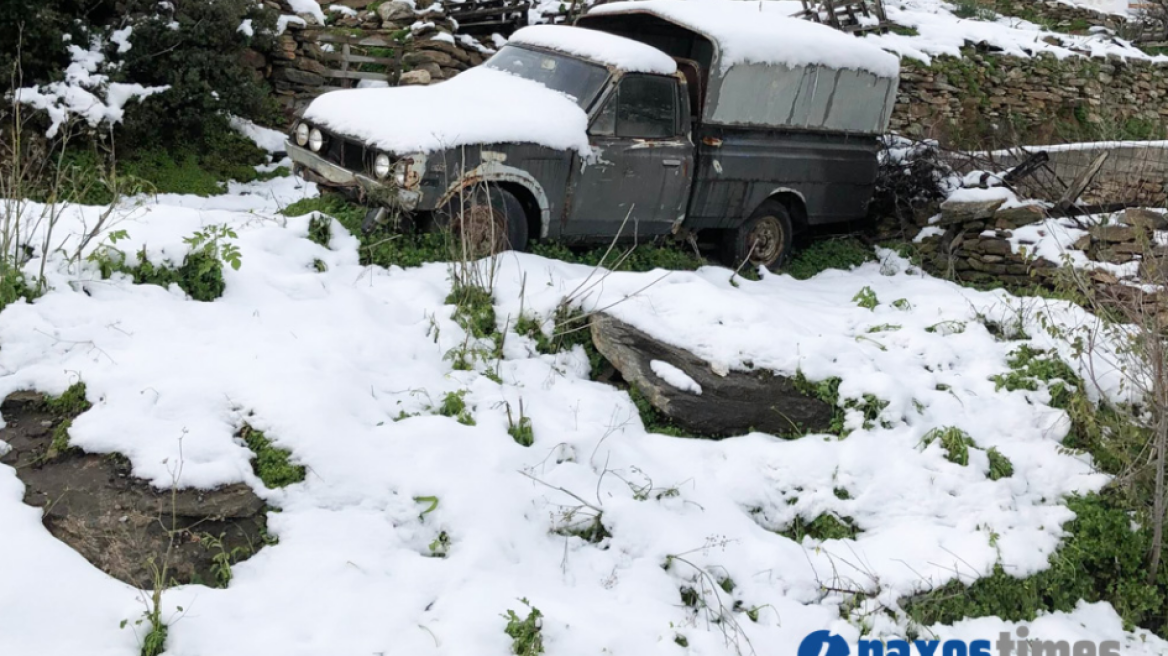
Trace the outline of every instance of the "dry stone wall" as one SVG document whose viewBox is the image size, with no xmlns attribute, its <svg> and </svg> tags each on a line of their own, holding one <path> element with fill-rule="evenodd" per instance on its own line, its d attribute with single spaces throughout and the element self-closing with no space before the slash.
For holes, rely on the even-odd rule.
<svg viewBox="0 0 1168 656">
<path fill-rule="evenodd" d="M 346 0 L 340 4 L 350 11 L 330 11 L 326 25 L 321 25 L 309 14 L 300 14 L 297 20 L 289 21 L 273 52 L 269 54 L 267 71 L 278 99 L 289 120 L 313 98 L 329 90 L 359 86 L 424 85 L 450 78 L 471 67 L 482 63 L 491 51 L 475 40 L 456 34 L 454 22 L 446 16 L 441 4 L 430 0 L 419 0 L 413 5 L 395 0 L 378 3 L 367 0 Z M 288 16 L 293 10 L 280 0 L 285 5 L 280 9 Z"/>
<path fill-rule="evenodd" d="M 1069 140 L 1077 133 L 1113 134 L 1113 138 L 1151 138 L 1163 134 L 1163 123 L 1168 117 L 1168 64 L 1158 64 L 1145 60 L 1125 60 L 1113 55 L 1105 59 L 1073 56 L 1061 60 L 1044 51 L 1033 57 L 1001 56 L 966 48 L 961 58 L 947 56 L 935 58 L 929 66 L 915 60 L 903 59 L 899 93 L 890 129 L 910 137 L 933 138 L 963 146 L 978 144 L 1056 143 Z"/>
</svg>

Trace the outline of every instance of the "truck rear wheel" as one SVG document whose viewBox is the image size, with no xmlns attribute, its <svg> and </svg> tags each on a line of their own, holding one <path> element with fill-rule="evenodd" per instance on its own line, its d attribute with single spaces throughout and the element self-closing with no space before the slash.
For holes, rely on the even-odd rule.
<svg viewBox="0 0 1168 656">
<path fill-rule="evenodd" d="M 780 202 L 768 201 L 757 209 L 752 216 L 737 228 L 727 231 L 723 245 L 722 258 L 727 265 L 736 269 L 746 261 L 755 266 L 762 265 L 774 271 L 783 265 L 792 248 L 793 228 L 788 210 Z"/>
<path fill-rule="evenodd" d="M 527 221 L 522 206 L 516 197 L 508 191 L 493 186 L 488 189 L 478 188 L 456 196 L 435 214 L 435 222 L 440 229 L 448 229 L 456 240 L 455 247 L 473 257 L 481 257 L 509 250 L 524 250 L 528 240 Z"/>
</svg>

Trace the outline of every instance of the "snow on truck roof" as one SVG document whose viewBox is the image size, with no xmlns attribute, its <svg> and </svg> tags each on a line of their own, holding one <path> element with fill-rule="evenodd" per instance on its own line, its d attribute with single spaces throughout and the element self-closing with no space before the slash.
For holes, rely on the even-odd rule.
<svg viewBox="0 0 1168 656">
<path fill-rule="evenodd" d="M 648 14 L 698 33 L 713 41 L 720 54 L 720 67 L 723 72 L 733 65 L 747 63 L 784 65 L 791 68 L 810 65 L 821 65 L 837 69 L 852 69 L 866 71 L 880 77 L 891 78 L 899 76 L 899 61 L 897 57 L 864 40 L 823 25 L 791 17 L 786 13 L 787 3 L 753 2 L 738 0 L 635 0 L 610 3 L 593 7 L 588 15 Z"/>
<path fill-rule="evenodd" d="M 559 25 L 536 25 L 522 28 L 514 33 L 508 41 L 513 44 L 528 45 L 555 50 L 619 68 L 625 71 L 669 75 L 676 71 L 676 64 L 672 58 L 656 48 L 631 39 L 599 31 Z"/>
</svg>

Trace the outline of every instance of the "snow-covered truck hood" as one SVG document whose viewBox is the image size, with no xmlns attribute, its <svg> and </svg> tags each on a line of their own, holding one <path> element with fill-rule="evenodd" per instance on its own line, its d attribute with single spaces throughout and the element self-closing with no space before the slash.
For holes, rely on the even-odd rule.
<svg viewBox="0 0 1168 656">
<path fill-rule="evenodd" d="M 461 73 L 454 78 L 431 86 L 358 89 L 329 92 L 315 99 L 305 110 L 303 118 L 310 123 L 394 154 L 429 152 L 460 146 L 499 143 L 533 143 L 561 150 L 574 149 L 584 153 L 589 151 L 586 115 L 569 96 L 536 83 L 502 71 L 481 67 Z"/>
</svg>

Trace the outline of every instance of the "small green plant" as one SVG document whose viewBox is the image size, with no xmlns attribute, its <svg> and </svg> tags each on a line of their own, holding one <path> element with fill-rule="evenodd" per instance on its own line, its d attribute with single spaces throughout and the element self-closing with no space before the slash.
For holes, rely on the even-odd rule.
<svg viewBox="0 0 1168 656">
<path fill-rule="evenodd" d="M 805 536 L 820 541 L 835 539 L 853 539 L 860 533 L 855 526 L 852 518 L 831 513 L 824 513 L 807 522 L 802 516 L 798 516 L 779 534 L 797 542 L 802 542 Z"/>
<path fill-rule="evenodd" d="M 72 451 L 69 441 L 69 434 L 68 432 L 71 427 L 72 419 L 66 419 L 55 427 L 53 431 L 49 448 L 44 457 L 47 460 L 51 460 Z"/>
<path fill-rule="evenodd" d="M 526 336 L 532 339 L 535 343 L 536 351 L 540 353 L 554 353 L 555 351 L 552 344 L 552 340 L 543 332 L 542 323 L 537 317 L 529 314 L 522 314 L 516 321 L 514 325 L 514 329 L 517 334 Z"/>
<path fill-rule="evenodd" d="M 968 466 L 969 448 L 977 445 L 964 431 L 956 427 L 941 427 L 930 430 L 922 439 L 919 444 L 924 448 L 939 440 L 942 447 L 946 452 L 946 457 L 949 461 L 962 466 Z"/>
<path fill-rule="evenodd" d="M 898 324 L 879 324 L 871 327 L 865 332 L 870 333 L 874 333 L 894 331 L 900 330 L 902 326 Z"/>
<path fill-rule="evenodd" d="M 313 242 L 325 248 L 328 248 L 331 240 L 331 219 L 326 215 L 318 213 L 309 220 L 308 229 L 308 239 Z"/>
<path fill-rule="evenodd" d="M 505 404 L 508 422 L 508 433 L 513 437 L 514 441 L 522 446 L 529 447 L 534 444 L 534 436 L 532 424 L 530 418 L 524 415 L 523 404 L 521 399 L 519 405 L 519 417 L 518 422 L 514 421 L 510 404 Z"/>
<path fill-rule="evenodd" d="M 253 469 L 266 487 L 274 489 L 303 481 L 306 476 L 306 467 L 292 463 L 290 451 L 274 446 L 264 433 L 245 423 L 237 434 L 254 454 Z"/>
<path fill-rule="evenodd" d="M 213 552 L 210 570 L 217 588 L 227 588 L 233 576 L 232 568 L 233 564 L 251 555 L 249 550 L 241 545 L 228 550 L 223 541 L 225 534 L 217 536 L 207 533 L 200 535 L 200 544 L 205 548 Z"/>
<path fill-rule="evenodd" d="M 931 333 L 938 333 L 942 335 L 960 334 L 964 332 L 966 327 L 966 323 L 962 321 L 952 320 L 945 320 L 929 326 L 925 328 L 926 332 Z"/>
<path fill-rule="evenodd" d="M 465 400 L 467 390 L 460 390 L 456 392 L 449 392 L 444 396 L 440 405 L 437 409 L 439 415 L 456 419 L 461 424 L 472 426 L 476 424 L 472 413 Z"/>
<path fill-rule="evenodd" d="M 518 600 L 530 609 L 525 618 L 520 618 L 514 610 L 509 609 L 503 617 L 507 620 L 504 632 L 513 639 L 512 652 L 516 656 L 534 656 L 544 653 L 542 630 L 542 614 L 540 610 L 532 605 L 527 598 Z"/>
<path fill-rule="evenodd" d="M 996 480 L 1012 476 L 1014 472 L 1013 466 L 1010 460 L 998 451 L 996 447 L 992 447 L 986 452 L 989 459 L 989 479 Z"/>
<path fill-rule="evenodd" d="M 473 284 L 464 284 L 456 280 L 446 300 L 446 304 L 455 306 L 454 320 L 470 334 L 477 338 L 493 337 L 497 332 L 493 297 L 490 291 L 481 286 Z"/>
<path fill-rule="evenodd" d="M 44 408 L 53 415 L 75 417 L 88 409 L 92 406 L 86 397 L 86 383 L 78 381 L 68 388 L 59 396 L 46 395 L 44 399 Z"/>
<path fill-rule="evenodd" d="M 904 298 L 894 300 L 891 304 L 896 310 L 906 311 L 910 310 L 914 307 L 908 300 Z"/>
<path fill-rule="evenodd" d="M 879 303 L 876 293 L 870 287 L 865 286 L 851 299 L 860 307 L 871 310 L 874 310 Z"/>
<path fill-rule="evenodd" d="M 168 627 L 157 618 L 151 618 L 151 626 L 149 631 L 143 640 L 141 650 L 141 656 L 160 656 L 165 649 L 165 645 L 168 635 Z"/>
<path fill-rule="evenodd" d="M 448 555 L 450 544 L 450 540 L 448 534 L 444 531 L 440 531 L 433 541 L 428 545 L 428 549 L 432 557 L 443 558 Z"/>
</svg>

